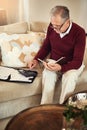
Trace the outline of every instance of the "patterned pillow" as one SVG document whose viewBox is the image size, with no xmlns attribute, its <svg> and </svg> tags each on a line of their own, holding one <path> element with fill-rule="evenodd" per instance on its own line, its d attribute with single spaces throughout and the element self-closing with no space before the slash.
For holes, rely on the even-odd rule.
<svg viewBox="0 0 87 130">
<path fill-rule="evenodd" d="M 29 34 L 15 34 L 9 35 L 5 33 L 0 34 L 0 44 L 1 50 L 2 60 L 2 64 L 3 66 L 18 67 L 26 67 L 28 62 L 32 60 L 34 58 L 41 46 L 45 37 L 45 34 L 41 35 L 43 34 L 39 35 L 41 34 L 39 33 L 30 32 Z"/>
</svg>

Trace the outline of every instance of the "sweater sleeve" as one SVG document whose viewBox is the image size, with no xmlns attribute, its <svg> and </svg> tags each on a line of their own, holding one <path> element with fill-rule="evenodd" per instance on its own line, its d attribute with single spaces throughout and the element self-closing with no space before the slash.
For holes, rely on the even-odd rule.
<svg viewBox="0 0 87 130">
<path fill-rule="evenodd" d="M 39 51 L 38 52 L 34 59 L 37 60 L 39 58 L 43 60 L 49 53 L 51 49 L 50 40 L 49 41 L 50 29 L 50 24 L 47 31 L 46 39 L 45 39 L 43 44 Z"/>
<path fill-rule="evenodd" d="M 62 65 L 62 69 L 61 70 L 63 73 L 69 70 L 74 69 L 78 69 L 81 65 L 83 61 L 84 52 L 86 43 L 86 37 L 85 32 L 83 29 L 78 32 L 77 33 L 75 36 L 75 43 L 74 48 L 73 57 L 72 61 L 71 61 L 66 64 Z"/>
</svg>

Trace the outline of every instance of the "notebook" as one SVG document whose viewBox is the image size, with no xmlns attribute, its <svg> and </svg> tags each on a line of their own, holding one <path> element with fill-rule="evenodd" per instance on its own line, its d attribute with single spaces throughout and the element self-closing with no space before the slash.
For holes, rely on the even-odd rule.
<svg viewBox="0 0 87 130">
<path fill-rule="evenodd" d="M 38 73 L 37 71 L 29 70 L 22 69 L 16 68 L 12 68 L 0 66 L 0 80 L 2 81 L 13 82 L 28 83 L 32 83 L 36 77 Z"/>
</svg>

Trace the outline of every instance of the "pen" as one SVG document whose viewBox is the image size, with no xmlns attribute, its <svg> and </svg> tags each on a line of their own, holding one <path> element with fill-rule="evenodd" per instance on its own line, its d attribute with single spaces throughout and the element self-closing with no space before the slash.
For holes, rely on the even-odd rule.
<svg viewBox="0 0 87 130">
<path fill-rule="evenodd" d="M 57 63 L 66 57 L 62 57 L 60 58 L 56 61 L 54 62 Z M 43 63 L 44 61 L 38 58 L 39 61 Z"/>
<path fill-rule="evenodd" d="M 39 61 L 43 63 L 44 61 L 38 58 Z"/>
<path fill-rule="evenodd" d="M 62 57 L 60 58 L 56 61 L 54 62 L 57 63 L 66 57 Z"/>
</svg>

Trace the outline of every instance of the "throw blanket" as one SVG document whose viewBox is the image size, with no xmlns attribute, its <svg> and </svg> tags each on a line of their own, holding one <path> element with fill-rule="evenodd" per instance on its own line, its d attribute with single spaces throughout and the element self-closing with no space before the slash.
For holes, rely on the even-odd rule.
<svg viewBox="0 0 87 130">
<path fill-rule="evenodd" d="M 23 69 L 11 68 L 0 66 L 0 80 L 3 81 L 15 82 L 26 83 L 32 83 L 37 75 L 37 71 L 25 70 Z"/>
</svg>

